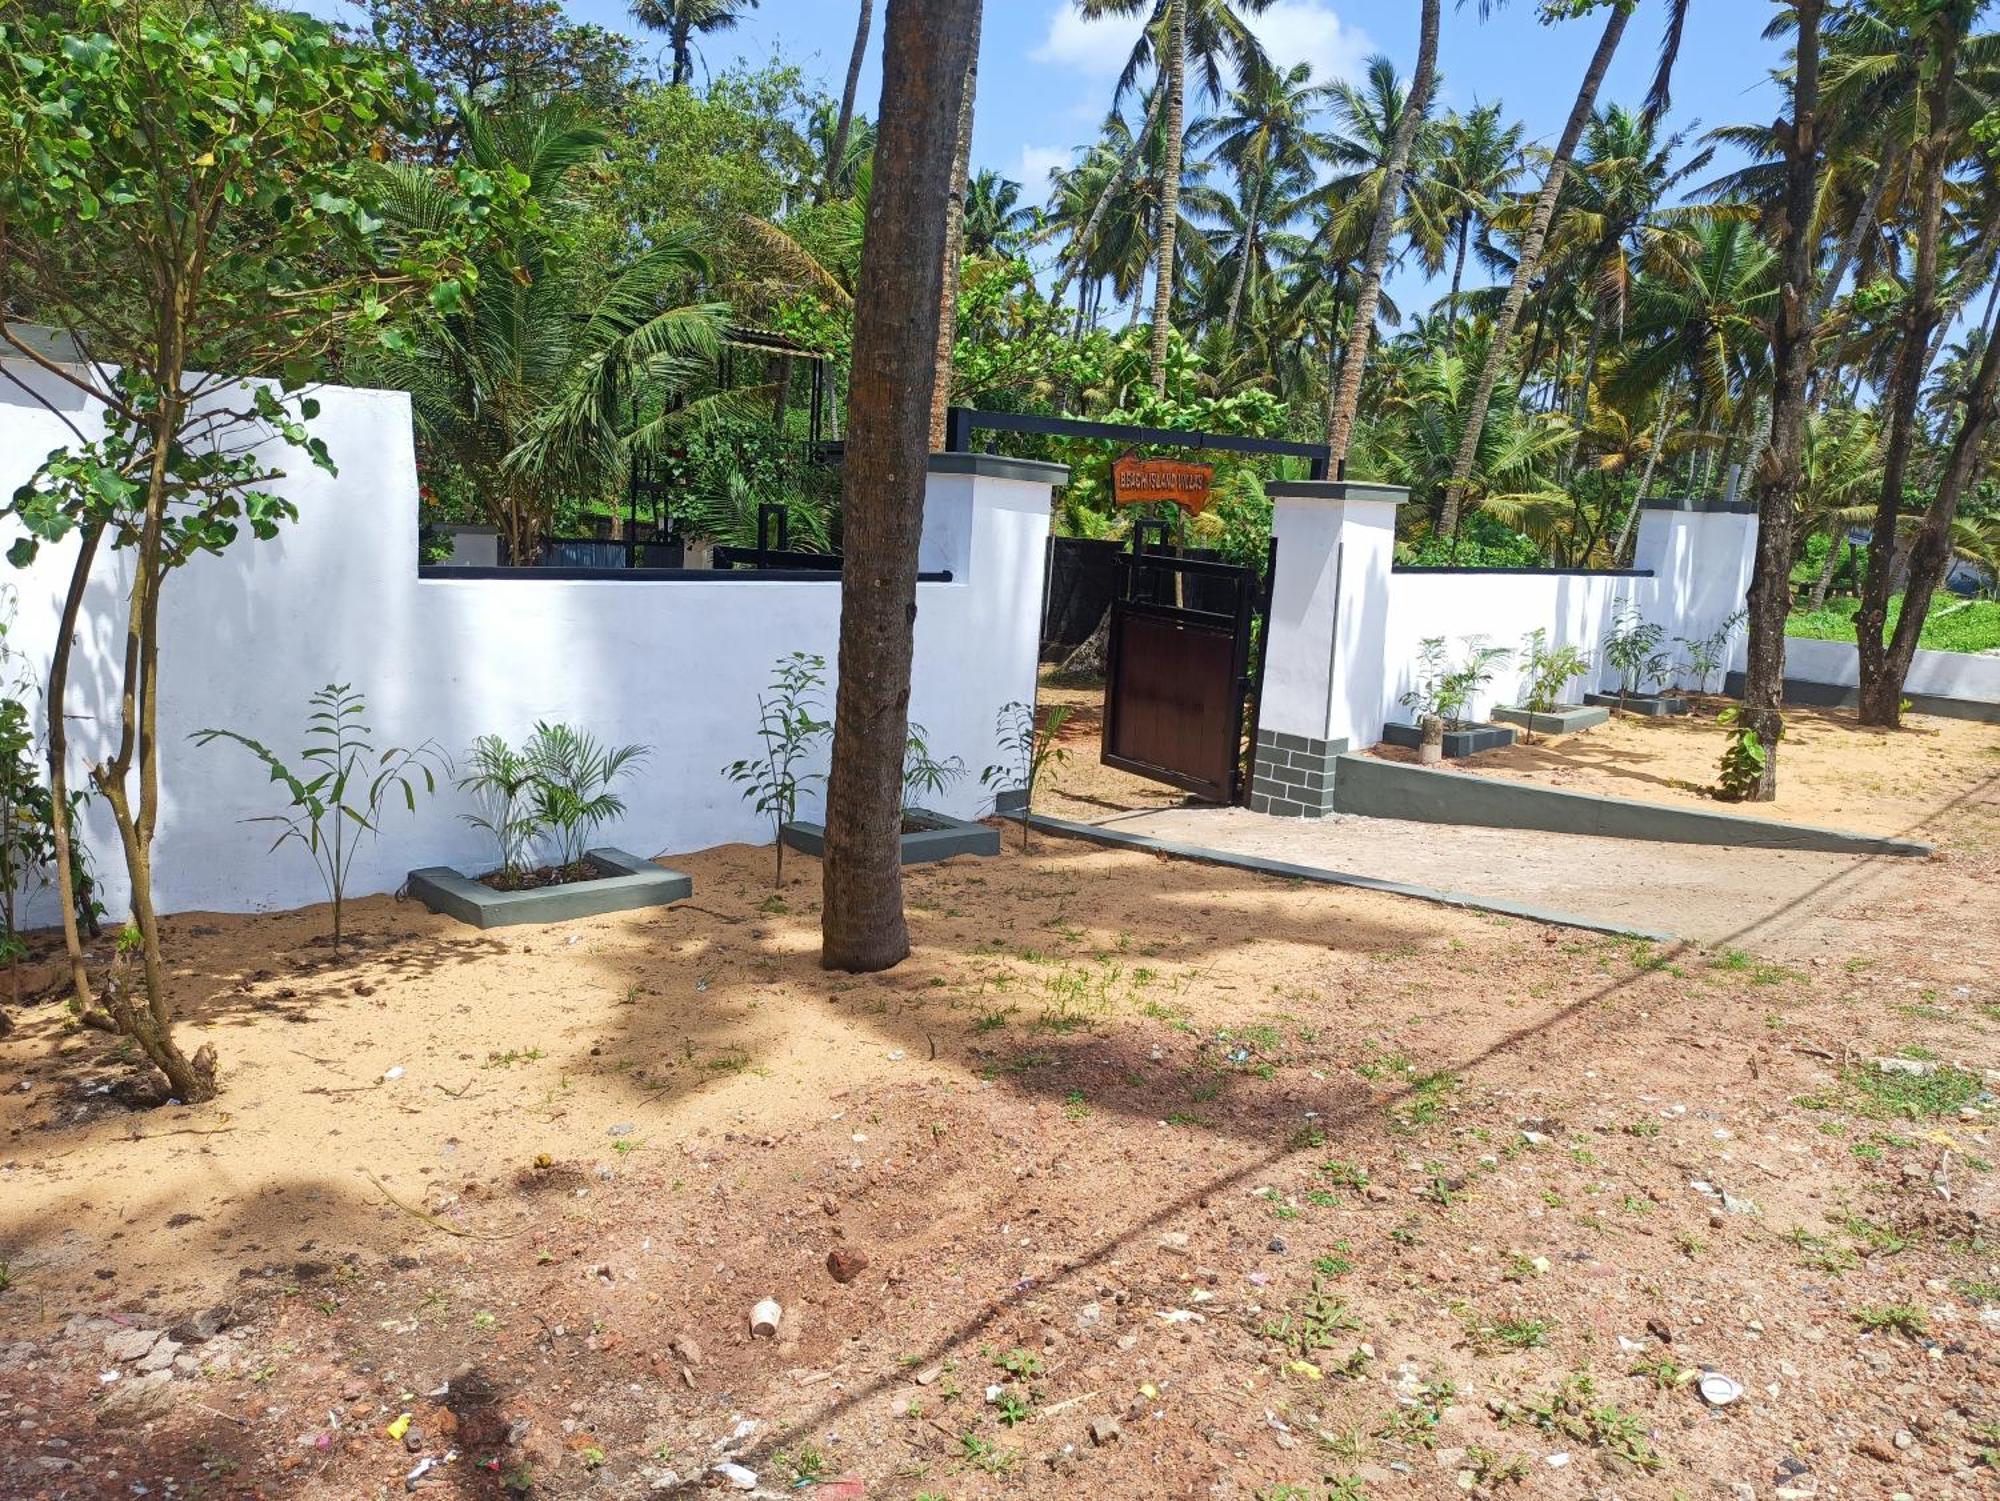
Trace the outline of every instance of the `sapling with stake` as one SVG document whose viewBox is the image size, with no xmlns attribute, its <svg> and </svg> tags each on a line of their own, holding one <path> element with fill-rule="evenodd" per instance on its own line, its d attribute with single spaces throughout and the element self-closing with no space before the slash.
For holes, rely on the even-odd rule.
<svg viewBox="0 0 2000 1501">
<path fill-rule="evenodd" d="M 1663 626 L 1645 621 L 1636 604 L 1627 598 L 1614 602 L 1611 627 L 1604 640 L 1604 660 L 1619 673 L 1621 709 L 1626 699 L 1641 693 L 1644 683 L 1670 669 L 1672 660 L 1658 652 L 1665 635 Z"/>
<path fill-rule="evenodd" d="M 283 784 L 291 800 L 287 811 L 245 820 L 281 826 L 271 851 L 296 841 L 312 857 L 332 904 L 332 952 L 337 959 L 341 951 L 345 894 L 353 863 L 368 837 L 378 834 L 384 810 L 394 798 L 414 814 L 419 786 L 427 797 L 435 792 L 438 771 L 450 772 L 449 761 L 434 742 L 375 752 L 364 697 L 346 684 L 329 684 L 312 695 L 300 771 L 295 771 L 262 743 L 235 731 L 209 728 L 190 736 L 202 747 L 224 739 L 244 747 L 267 767 L 271 781 Z"/>
<path fill-rule="evenodd" d="M 1707 694 L 1710 679 L 1726 665 L 1731 643 L 1736 632 L 1747 618 L 1747 610 L 1740 609 L 1722 621 L 1714 632 L 1702 638 L 1677 637 L 1676 642 L 1682 649 L 1683 662 L 1692 678 L 1695 692 Z"/>
<path fill-rule="evenodd" d="M 1398 701 L 1413 711 L 1421 728 L 1427 719 L 1437 718 L 1450 730 L 1464 727 L 1466 712 L 1479 690 L 1489 684 L 1501 665 L 1510 660 L 1512 653 L 1506 648 L 1489 645 L 1483 636 L 1463 637 L 1464 660 L 1453 666 L 1444 637 L 1425 638 L 1420 644 L 1415 686 L 1402 695 Z"/>
<path fill-rule="evenodd" d="M 1547 629 L 1538 627 L 1524 638 L 1521 658 L 1524 669 L 1525 694 L 1524 707 L 1532 714 L 1551 715 L 1563 706 L 1563 695 L 1569 684 L 1588 672 L 1592 661 L 1589 654 L 1572 645 L 1549 646 Z M 1533 739 L 1533 727 L 1531 723 L 1527 727 L 1529 739 Z"/>
<path fill-rule="evenodd" d="M 820 719 L 826 664 L 824 657 L 796 651 L 776 662 L 767 692 L 759 695 L 759 737 L 763 744 L 762 756 L 735 761 L 723 770 L 729 780 L 739 785 L 756 812 L 772 817 L 775 851 L 774 886 L 782 886 L 785 825 L 795 820 L 801 790 L 815 780 L 824 780 L 824 772 L 807 772 L 803 768 L 831 731 L 831 720 Z"/>
<path fill-rule="evenodd" d="M 1003 760 L 982 770 L 981 785 L 997 791 L 1019 789 L 1023 795 L 1020 816 L 1023 851 L 1029 847 L 1030 814 L 1035 791 L 1048 769 L 1068 759 L 1068 751 L 1057 743 L 1061 731 L 1072 713 L 1068 706 L 1054 706 L 1038 720 L 1035 705 L 1016 701 L 1003 705 L 996 716 L 996 731 Z"/>
</svg>

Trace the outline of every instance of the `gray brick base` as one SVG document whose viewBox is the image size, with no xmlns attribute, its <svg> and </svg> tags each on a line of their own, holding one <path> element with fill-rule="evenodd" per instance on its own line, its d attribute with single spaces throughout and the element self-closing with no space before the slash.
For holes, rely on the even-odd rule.
<svg viewBox="0 0 2000 1501">
<path fill-rule="evenodd" d="M 1255 811 L 1281 816 L 1316 818 L 1333 813 L 1335 759 L 1349 748 L 1346 740 L 1325 741 L 1260 728 L 1257 744 L 1250 807 Z"/>
</svg>

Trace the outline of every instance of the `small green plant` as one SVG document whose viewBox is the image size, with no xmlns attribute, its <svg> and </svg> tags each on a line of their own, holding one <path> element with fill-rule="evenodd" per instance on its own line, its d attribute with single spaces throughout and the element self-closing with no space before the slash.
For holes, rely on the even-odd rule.
<svg viewBox="0 0 2000 1501">
<path fill-rule="evenodd" d="M 1525 707 L 1536 713 L 1551 714 L 1563 705 L 1564 689 L 1588 672 L 1592 661 L 1589 654 L 1572 645 L 1549 646 L 1547 629 L 1538 627 L 1524 639 L 1521 660 L 1524 671 Z"/>
<path fill-rule="evenodd" d="M 244 747 L 267 767 L 271 781 L 284 785 L 290 798 L 288 811 L 247 820 L 281 826 L 271 851 L 295 841 L 310 854 L 332 904 L 332 950 L 337 958 L 341 949 L 345 892 L 354 861 L 367 837 L 378 834 L 384 810 L 394 798 L 414 814 L 419 786 L 426 796 L 435 792 L 438 769 L 450 770 L 443 752 L 430 741 L 411 749 L 374 750 L 364 697 L 346 684 L 329 684 L 311 696 L 301 771 L 295 771 L 263 744 L 233 730 L 203 729 L 190 736 L 202 747 L 223 739 Z"/>
<path fill-rule="evenodd" d="M 1731 706 L 1718 713 L 1717 722 L 1730 730 L 1720 761 L 1718 779 L 1713 792 L 1718 801 L 1743 802 L 1751 799 L 1759 789 L 1769 757 L 1760 737 L 1742 706 Z M 1782 737 L 1782 721 L 1778 720 L 1779 733 Z"/>
<path fill-rule="evenodd" d="M 904 765 L 903 804 L 905 812 L 915 811 L 923 800 L 940 798 L 953 785 L 966 775 L 967 769 L 962 759 L 957 757 L 939 759 L 931 752 L 928 731 L 921 725 L 913 722 L 908 725 Z"/>
<path fill-rule="evenodd" d="M 1038 719 L 1034 705 L 1016 701 L 1003 705 L 996 716 L 996 734 L 1002 760 L 983 769 L 981 784 L 994 792 L 1018 791 L 1021 795 L 1020 819 L 1023 849 L 1028 849 L 1031 811 L 1034 796 L 1047 770 L 1068 759 L 1068 751 L 1056 742 L 1072 711 L 1066 706 L 1054 706 Z"/>
<path fill-rule="evenodd" d="M 1675 637 L 1676 644 L 1681 648 L 1681 660 L 1696 692 L 1707 694 L 1709 681 L 1726 665 L 1732 639 L 1747 618 L 1747 609 L 1740 609 L 1720 623 L 1715 631 L 1702 638 Z"/>
<path fill-rule="evenodd" d="M 1399 698 L 1399 702 L 1410 709 L 1419 725 L 1428 718 L 1442 719 L 1448 729 L 1461 728 L 1470 704 L 1512 654 L 1508 649 L 1489 645 L 1483 636 L 1474 635 L 1462 639 L 1463 659 L 1453 666 L 1445 637 L 1426 638 L 1420 643 L 1415 685 Z"/>
<path fill-rule="evenodd" d="M 557 869 L 570 870 L 581 864 L 591 837 L 600 826 L 625 812 L 626 804 L 612 789 L 615 783 L 649 757 L 649 747 L 636 744 L 613 747 L 603 744 L 592 735 L 562 723 L 538 722 L 523 751 L 533 771 L 532 796 L 535 817 L 551 842 Z"/>
<path fill-rule="evenodd" d="M 478 811 L 460 815 L 464 822 L 494 838 L 498 858 L 497 873 L 518 878 L 526 867 L 533 842 L 541 830 L 530 792 L 535 777 L 529 761 L 498 734 L 487 734 L 475 741 L 465 758 L 466 773 L 457 780 L 458 790 L 471 793 L 480 805 Z"/>
<path fill-rule="evenodd" d="M 1040 1359 L 1024 1349 L 1016 1347 L 997 1359 L 996 1364 L 1017 1380 L 1027 1380 L 1039 1375 L 1042 1369 Z"/>
<path fill-rule="evenodd" d="M 1602 642 L 1605 662 L 1619 673 L 1620 700 L 1642 693 L 1646 683 L 1660 678 L 1671 669 L 1671 659 L 1659 651 L 1665 635 L 1663 626 L 1645 621 L 1635 602 L 1622 598 L 1614 603 L 1610 629 Z"/>
<path fill-rule="evenodd" d="M 796 818 L 800 792 L 813 781 L 824 779 L 824 773 L 805 771 L 806 763 L 830 732 L 832 722 L 818 718 L 825 681 L 825 658 L 796 651 L 776 662 L 766 693 L 759 695 L 759 735 L 763 748 L 761 756 L 737 760 L 724 769 L 726 778 L 743 788 L 743 797 L 753 801 L 754 811 L 772 818 L 775 846 L 774 885 L 782 886 L 785 826 Z"/>
<path fill-rule="evenodd" d="M 1921 1309 L 1909 1304 L 1888 1304 L 1884 1305 L 1865 1305 L 1853 1311 L 1852 1318 L 1862 1330 L 1872 1332 L 1894 1332 L 1913 1340 L 1928 1332 L 1928 1318 Z"/>
<path fill-rule="evenodd" d="M 1571 1372 L 1553 1389 L 1518 1405 L 1508 1404 L 1498 1415 L 1503 1425 L 1524 1421 L 1552 1436 L 1591 1444 L 1606 1451 L 1607 1456 L 1643 1471 L 1657 1470 L 1662 1462 L 1645 1437 L 1645 1424 L 1636 1416 L 1600 1399 L 1593 1378 L 1585 1372 Z"/>
</svg>

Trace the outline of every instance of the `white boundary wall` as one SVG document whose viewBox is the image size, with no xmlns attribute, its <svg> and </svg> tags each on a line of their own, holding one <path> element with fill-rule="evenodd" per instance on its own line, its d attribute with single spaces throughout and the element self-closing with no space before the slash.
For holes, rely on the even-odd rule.
<svg viewBox="0 0 2000 1501">
<path fill-rule="evenodd" d="M 457 760 L 477 736 L 493 731 L 518 744 L 537 720 L 566 721 L 609 742 L 649 744 L 651 759 L 621 787 L 630 811 L 598 836 L 643 856 L 772 837 L 721 768 L 757 752 L 757 698 L 776 658 L 798 649 L 836 659 L 838 575 L 816 582 L 759 582 L 719 573 L 713 580 L 419 579 L 417 472 L 406 396 L 338 387 L 317 390 L 323 411 L 314 424 L 341 471 L 331 478 L 280 444 L 272 450 L 301 518 L 269 543 L 243 539 L 221 557 L 200 557 L 170 579 L 162 606 L 161 815 L 155 849 L 156 899 L 163 911 L 271 909 L 325 899 L 308 857 L 295 847 L 268 854 L 273 828 L 243 820 L 279 810 L 284 796 L 240 746 L 196 747 L 188 737 L 205 726 L 239 730 L 291 758 L 301 743 L 309 694 L 336 680 L 365 693 L 378 747 L 433 741 Z M 992 806 L 978 773 L 998 758 L 994 722 L 1003 703 L 1033 700 L 1054 467 L 945 455 L 932 465 L 920 554 L 924 571 L 951 571 L 952 582 L 919 583 L 912 718 L 929 730 L 934 754 L 961 757 L 968 769 L 938 811 L 970 817 Z M 472 800 L 447 784 L 412 817 L 398 807 L 355 865 L 352 894 L 394 891 L 413 867 L 491 865 L 487 838 L 461 821 Z M 74 768 L 102 754 L 115 717 L 126 561 L 102 562 L 78 629 L 69 699 Z M 0 569 L 16 596 L 12 643 L 44 682 L 75 544 L 47 549 L 29 570 Z M 0 486 L 9 495 L 70 433 L 11 383 L 0 379 Z M 111 822 L 97 806 L 85 828 L 113 913 L 127 901 Z M 81 399 L 29 367 L 10 371 L 57 401 L 87 434 L 96 423 Z"/>
<path fill-rule="evenodd" d="M 1477 635 L 1516 654 L 1470 708 L 1474 717 L 1522 699 L 1525 673 L 1519 664 L 1523 639 L 1538 626 L 1547 629 L 1551 645 L 1574 645 L 1592 655 L 1596 670 L 1572 692 L 1616 686 L 1616 674 L 1602 664 L 1603 642 L 1620 599 L 1634 602 L 1645 619 L 1663 627 L 1669 652 L 1675 637 L 1705 638 L 1744 603 L 1753 559 L 1757 519 L 1746 507 L 1650 508 L 1641 514 L 1633 573 L 1396 572 L 1393 567 L 1395 513 L 1406 491 L 1345 481 L 1272 486 L 1278 563 L 1260 728 L 1332 747 L 1362 748 L 1379 742 L 1385 721 L 1409 719 L 1400 697 L 1414 685 L 1421 641 L 1442 635 L 1456 661 L 1466 638 Z"/>
<path fill-rule="evenodd" d="M 1905 693 L 2000 705 L 2000 656 L 1920 650 L 1915 653 L 1904 685 Z M 1856 689 L 1859 684 L 1859 650 L 1853 643 L 1788 637 L 1786 647 L 1786 679 Z M 1741 651 L 1733 665 L 1740 670 L 1743 664 Z"/>
</svg>

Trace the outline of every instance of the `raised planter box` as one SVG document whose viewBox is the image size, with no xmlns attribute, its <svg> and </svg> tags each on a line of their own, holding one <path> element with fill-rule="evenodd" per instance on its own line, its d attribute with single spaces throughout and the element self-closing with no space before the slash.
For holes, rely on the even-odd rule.
<svg viewBox="0 0 2000 1501">
<path fill-rule="evenodd" d="M 583 859 L 602 874 L 599 879 L 511 892 L 494 890 L 450 867 L 433 867 L 410 873 L 408 892 L 433 912 L 442 913 L 482 929 L 520 924 L 557 922 L 621 911 L 668 905 L 693 895 L 692 878 L 612 847 L 588 850 Z"/>
<path fill-rule="evenodd" d="M 1644 717 L 1671 717 L 1689 714 L 1691 707 L 1685 698 L 1672 695 L 1649 695 L 1633 694 L 1625 697 L 1615 693 L 1587 693 L 1584 698 L 1585 704 L 1619 710 Z"/>
<path fill-rule="evenodd" d="M 905 821 L 925 825 L 901 835 L 901 863 L 907 865 L 932 862 L 961 855 L 994 856 L 1001 852 L 1000 832 L 983 824 L 957 819 L 926 810 L 914 809 L 905 812 Z M 826 832 L 822 824 L 801 820 L 785 824 L 782 833 L 786 846 L 817 858 L 824 854 Z"/>
<path fill-rule="evenodd" d="M 1443 755 L 1448 759 L 1460 759 L 1489 750 L 1503 748 L 1514 743 L 1517 733 L 1511 728 L 1489 724 L 1475 724 L 1456 729 L 1446 729 L 1443 736 Z M 1390 721 L 1384 725 L 1382 736 L 1383 742 L 1411 749 L 1421 748 L 1422 730 L 1416 725 Z"/>
<path fill-rule="evenodd" d="M 1547 736 L 1577 733 L 1607 722 L 1610 717 L 1610 709 L 1599 706 L 1560 705 L 1551 711 L 1543 712 L 1521 707 L 1497 707 L 1491 713 L 1495 720 L 1520 726 L 1533 734 Z"/>
</svg>

